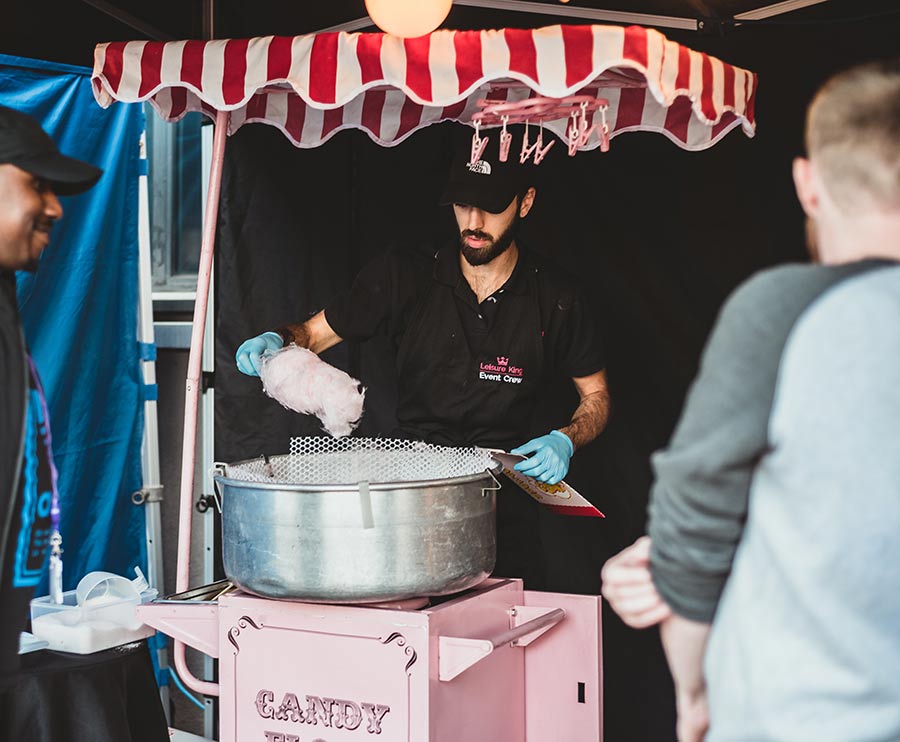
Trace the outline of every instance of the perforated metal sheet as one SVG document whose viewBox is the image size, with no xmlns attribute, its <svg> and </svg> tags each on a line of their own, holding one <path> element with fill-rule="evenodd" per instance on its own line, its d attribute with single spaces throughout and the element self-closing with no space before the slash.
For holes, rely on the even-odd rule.
<svg viewBox="0 0 900 742">
<path fill-rule="evenodd" d="M 291 439 L 290 454 L 257 459 L 226 465 L 226 477 L 242 481 L 287 484 L 337 485 L 342 484 L 404 482 L 412 482 L 469 476 L 497 466 L 488 450 L 473 447 L 467 448 L 444 447 L 416 441 L 384 438 L 330 437 L 300 437 Z"/>
</svg>

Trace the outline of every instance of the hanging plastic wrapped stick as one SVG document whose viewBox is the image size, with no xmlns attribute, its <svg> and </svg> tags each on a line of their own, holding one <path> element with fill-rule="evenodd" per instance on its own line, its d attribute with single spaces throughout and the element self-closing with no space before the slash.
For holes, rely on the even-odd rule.
<svg viewBox="0 0 900 742">
<path fill-rule="evenodd" d="M 58 530 L 55 530 L 52 535 L 50 541 L 51 550 L 49 560 L 49 595 L 52 603 L 58 605 L 63 604 L 63 599 L 62 578 L 63 574 L 62 551 L 62 537 Z"/>
<path fill-rule="evenodd" d="M 357 380 L 340 370 L 324 362 L 313 352 L 294 344 L 280 350 L 263 354 L 259 373 L 265 393 L 287 408 L 303 414 L 313 414 L 318 418 L 327 432 L 336 437 L 349 435 L 357 426 L 363 412 L 365 391 Z"/>
</svg>

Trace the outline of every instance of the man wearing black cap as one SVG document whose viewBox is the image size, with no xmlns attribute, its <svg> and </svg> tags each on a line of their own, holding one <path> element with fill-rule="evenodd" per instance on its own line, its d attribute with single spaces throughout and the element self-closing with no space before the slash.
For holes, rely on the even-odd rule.
<svg viewBox="0 0 900 742">
<path fill-rule="evenodd" d="M 258 375 L 261 354 L 293 342 L 319 353 L 346 339 L 363 341 L 384 330 L 394 339 L 399 377 L 398 420 L 402 436 L 444 445 L 493 447 L 529 456 L 515 468 L 550 485 L 565 478 L 573 451 L 594 439 L 605 428 L 609 406 L 603 359 L 590 318 L 573 282 L 538 256 L 523 249 L 516 239 L 519 221 L 529 213 L 536 195 L 530 176 L 533 166 L 500 161 L 495 153 L 472 162 L 468 150 L 454 162 L 441 203 L 453 206 L 459 230 L 458 244 L 439 251 L 425 263 L 409 253 L 389 252 L 363 269 L 351 289 L 305 323 L 278 328 L 244 342 L 235 354 L 238 367 L 245 374 Z M 523 443 L 547 379 L 555 374 L 572 378 L 581 399 L 568 425 Z M 501 562 L 505 537 L 502 506 L 497 520 Z"/>
<path fill-rule="evenodd" d="M 41 254 L 48 245 L 52 227 L 64 214 L 56 194 L 73 195 L 92 187 L 103 172 L 86 163 L 62 155 L 34 118 L 0 105 L 0 399 L 0 582 L 0 693 L 13 683 L 18 666 L 19 633 L 24 629 L 33 590 L 43 573 L 56 502 L 55 478 L 46 405 L 37 373 L 25 346 L 15 295 L 15 270 L 35 271 Z"/>
</svg>

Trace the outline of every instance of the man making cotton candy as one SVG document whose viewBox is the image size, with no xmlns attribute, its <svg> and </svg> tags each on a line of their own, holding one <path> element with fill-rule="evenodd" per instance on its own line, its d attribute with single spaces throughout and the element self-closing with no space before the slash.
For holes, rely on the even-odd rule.
<svg viewBox="0 0 900 742">
<path fill-rule="evenodd" d="M 42 251 L 47 247 L 53 226 L 64 214 L 56 194 L 74 194 L 91 188 L 103 172 L 86 163 L 63 156 L 37 122 L 30 116 L 0 105 L 0 399 L 0 583 L 0 718 L 4 713 L 3 691 L 13 684 L 18 665 L 19 636 L 25 625 L 33 589 L 43 574 L 54 517 L 58 517 L 58 507 L 54 507 L 55 471 L 52 461 L 47 410 L 37 373 L 25 346 L 16 300 L 15 271 L 35 271 Z"/>
<path fill-rule="evenodd" d="M 237 349 L 237 366 L 244 374 L 257 375 L 262 354 L 293 342 L 319 354 L 343 340 L 363 341 L 385 331 L 394 341 L 399 379 L 398 419 L 400 436 L 443 445 L 498 448 L 527 456 L 515 468 L 541 481 L 554 484 L 565 478 L 573 452 L 596 438 L 607 424 L 609 405 L 603 355 L 582 295 L 570 278 L 517 241 L 518 223 L 530 212 L 537 193 L 532 184 L 533 165 L 520 165 L 514 154 L 504 163 L 490 150 L 473 164 L 468 151 L 455 157 L 441 203 L 453 207 L 459 231 L 458 240 L 429 259 L 404 251 L 389 251 L 364 268 L 349 290 L 305 323 L 277 328 L 246 341 Z M 567 425 L 526 441 L 537 403 L 554 374 L 572 378 L 580 400 Z M 503 506 L 498 515 L 502 544 Z"/>
</svg>

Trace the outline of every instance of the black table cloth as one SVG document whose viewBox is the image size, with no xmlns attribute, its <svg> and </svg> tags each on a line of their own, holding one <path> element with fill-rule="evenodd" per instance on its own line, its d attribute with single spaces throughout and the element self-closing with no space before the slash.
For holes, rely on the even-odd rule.
<svg viewBox="0 0 900 742">
<path fill-rule="evenodd" d="M 0 696 L 0 739 L 4 742 L 165 742 L 169 740 L 168 729 L 146 641 L 141 641 L 87 655 L 81 655 L 44 650 L 23 655 L 21 677 L 16 686 Z"/>
</svg>

